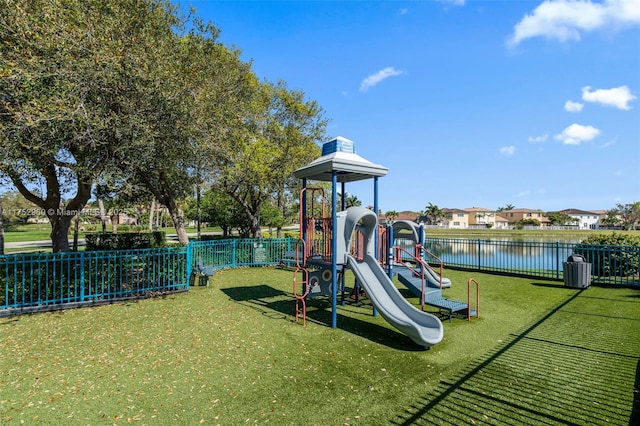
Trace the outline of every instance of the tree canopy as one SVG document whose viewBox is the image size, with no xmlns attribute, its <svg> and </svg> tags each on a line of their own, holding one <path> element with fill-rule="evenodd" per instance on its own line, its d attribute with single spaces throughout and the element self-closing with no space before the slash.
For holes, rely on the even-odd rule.
<svg viewBox="0 0 640 426">
<path fill-rule="evenodd" d="M 195 184 L 205 180 L 237 200 L 251 220 L 254 234 L 258 232 L 261 207 L 267 198 L 285 192 L 292 171 L 318 154 L 317 141 L 323 140 L 326 122 L 317 103 L 306 99 L 302 91 L 289 90 L 284 83 L 260 82 L 239 52 L 218 42 L 218 28 L 194 18 L 192 14 L 180 15 L 176 5 L 164 0 L 95 0 L 0 0 L 0 133 L 1 143 L 0 178 L 8 178 L 21 195 L 45 211 L 52 227 L 53 251 L 68 251 L 68 232 L 71 220 L 88 201 L 97 182 L 121 190 L 140 187 L 168 209 L 181 242 L 188 242 L 179 201 L 192 193 Z"/>
</svg>

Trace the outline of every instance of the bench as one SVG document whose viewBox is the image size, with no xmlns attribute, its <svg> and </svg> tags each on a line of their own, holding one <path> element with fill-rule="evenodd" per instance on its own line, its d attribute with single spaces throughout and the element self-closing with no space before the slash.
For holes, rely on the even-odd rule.
<svg viewBox="0 0 640 426">
<path fill-rule="evenodd" d="M 201 257 L 199 257 L 197 264 L 193 271 L 193 273 L 199 277 L 199 282 L 198 280 L 199 285 L 204 285 L 208 286 L 209 281 L 209 277 L 214 276 L 214 269 L 213 265 L 205 265 Z"/>
</svg>

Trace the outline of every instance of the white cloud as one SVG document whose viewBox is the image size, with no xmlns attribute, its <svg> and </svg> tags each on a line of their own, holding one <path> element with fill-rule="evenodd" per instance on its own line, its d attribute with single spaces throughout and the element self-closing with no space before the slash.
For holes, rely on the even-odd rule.
<svg viewBox="0 0 640 426">
<path fill-rule="evenodd" d="M 399 10 L 399 14 L 401 15 L 404 15 L 408 13 L 408 8 L 402 8 Z"/>
<path fill-rule="evenodd" d="M 442 3 L 445 3 L 450 4 L 454 6 L 464 6 L 466 1 L 467 0 L 438 0 Z"/>
<path fill-rule="evenodd" d="M 565 104 L 564 109 L 569 112 L 580 112 L 583 108 L 583 104 L 578 102 L 574 102 L 569 100 Z"/>
<path fill-rule="evenodd" d="M 535 136 L 530 136 L 528 139 L 529 142 L 534 143 L 540 143 L 545 142 L 548 138 L 548 134 L 543 134 L 545 135 Z"/>
<path fill-rule="evenodd" d="M 584 142 L 589 141 L 593 139 L 598 136 L 601 132 L 600 130 L 592 126 L 587 125 L 587 126 L 576 124 L 574 123 L 566 128 L 559 134 L 555 136 L 555 139 L 562 141 L 563 144 L 572 145 L 578 145 Z"/>
<path fill-rule="evenodd" d="M 369 88 L 373 87 L 389 77 L 396 76 L 404 74 L 404 72 L 397 70 L 393 67 L 388 67 L 366 77 L 362 82 L 359 90 L 362 92 L 366 92 Z"/>
<path fill-rule="evenodd" d="M 632 94 L 627 85 L 609 89 L 600 89 L 591 91 L 591 87 L 587 86 L 582 88 L 582 100 L 589 102 L 595 102 L 600 103 L 606 106 L 612 106 L 624 110 L 628 110 L 632 108 L 628 105 L 628 103 L 638 98 Z"/>
<path fill-rule="evenodd" d="M 601 149 L 605 149 L 616 144 L 616 140 L 611 140 L 607 142 L 606 142 L 599 147 Z"/>
<path fill-rule="evenodd" d="M 545 188 L 539 188 L 534 190 L 528 189 L 523 190 L 517 193 L 518 198 L 519 197 L 524 197 L 532 195 L 543 195 L 547 192 Z"/>
<path fill-rule="evenodd" d="M 550 39 L 556 39 L 562 42 L 581 39 L 581 33 L 597 30 L 615 30 L 625 26 L 631 26 L 640 24 L 640 3 L 636 0 L 605 0 L 597 3 L 590 0 L 545 0 L 530 14 L 526 14 L 524 18 L 514 26 L 514 31 L 508 39 L 508 44 L 514 46 L 527 39 L 540 36 Z"/>
<path fill-rule="evenodd" d="M 511 156 L 514 155 L 515 151 L 515 146 L 512 145 L 510 146 L 501 147 L 499 150 L 500 154 L 507 156 Z"/>
</svg>

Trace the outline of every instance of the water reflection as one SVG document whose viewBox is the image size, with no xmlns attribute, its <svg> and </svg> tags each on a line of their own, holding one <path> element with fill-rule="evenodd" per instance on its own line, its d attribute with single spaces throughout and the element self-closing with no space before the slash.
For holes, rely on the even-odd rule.
<svg viewBox="0 0 640 426">
<path fill-rule="evenodd" d="M 580 241 L 556 241 L 546 238 L 534 238 L 530 239 L 518 238 L 463 239 L 462 239 L 429 238 L 425 239 L 425 247 L 449 265 L 469 266 L 483 268 L 510 269 L 514 268 L 523 269 L 535 269 L 558 270 L 566 259 L 573 251 L 574 245 Z"/>
</svg>

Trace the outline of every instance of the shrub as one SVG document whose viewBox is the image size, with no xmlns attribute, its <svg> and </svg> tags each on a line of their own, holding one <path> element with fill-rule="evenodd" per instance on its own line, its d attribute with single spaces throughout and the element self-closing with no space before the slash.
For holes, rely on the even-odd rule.
<svg viewBox="0 0 640 426">
<path fill-rule="evenodd" d="M 300 239 L 300 235 L 299 231 L 286 231 L 285 230 L 284 235 L 285 238 Z"/>
<path fill-rule="evenodd" d="M 575 247 L 575 252 L 584 256 L 586 261 L 592 263 L 592 274 L 598 276 L 634 276 L 638 274 L 640 261 L 640 236 L 636 236 L 614 232 L 611 234 L 595 234 L 588 237 Z"/>
<path fill-rule="evenodd" d="M 166 246 L 166 237 L 164 232 L 160 231 L 156 231 L 149 233 L 120 233 L 116 234 L 110 233 L 102 233 L 86 234 L 86 246 L 85 250 L 89 251 L 104 250 L 138 249 L 162 247 Z"/>
<path fill-rule="evenodd" d="M 204 241 L 223 240 L 234 239 L 238 239 L 238 237 L 236 236 L 228 236 L 218 235 L 206 234 L 202 234 L 200 238 L 200 241 Z"/>
</svg>

